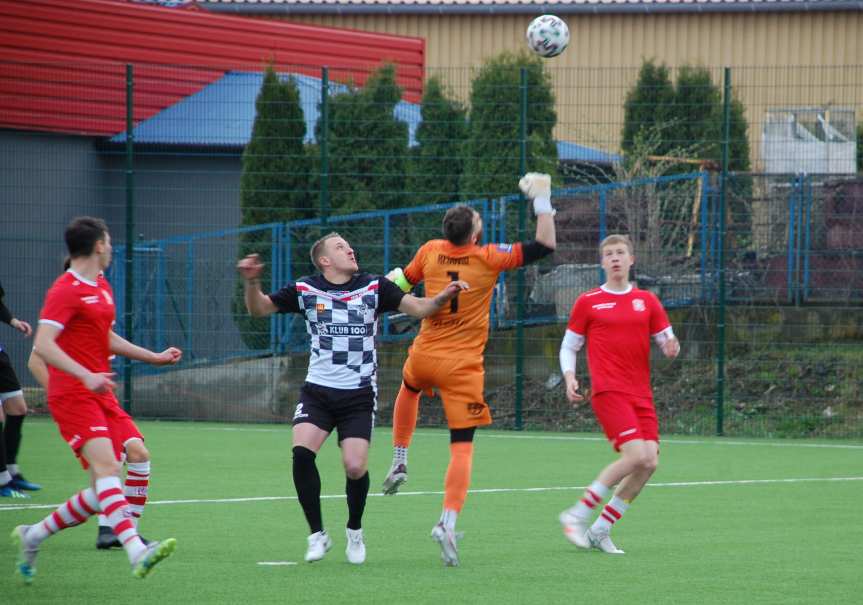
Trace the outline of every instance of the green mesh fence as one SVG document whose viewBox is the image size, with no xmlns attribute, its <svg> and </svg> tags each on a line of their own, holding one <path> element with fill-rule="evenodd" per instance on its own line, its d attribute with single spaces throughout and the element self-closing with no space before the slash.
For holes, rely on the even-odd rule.
<svg viewBox="0 0 863 605">
<path fill-rule="evenodd" d="M 536 222 L 516 186 L 522 168 L 553 174 L 558 248 L 553 257 L 500 277 L 491 308 L 491 333 L 486 355 L 486 394 L 498 427 L 565 430 L 597 430 L 589 406 L 570 407 L 563 396 L 557 353 L 571 306 L 580 293 L 601 283 L 597 244 L 608 233 L 629 233 L 636 245 L 635 281 L 663 299 L 684 349 L 676 361 L 654 358 L 655 398 L 663 432 L 704 434 L 863 437 L 863 186 L 857 136 L 863 98 L 863 67 L 809 68 L 667 68 L 655 62 L 632 68 L 559 70 L 535 60 L 502 55 L 477 68 L 430 72 L 422 103 L 405 102 L 391 67 L 370 68 L 368 82 L 358 89 L 337 68 L 315 75 L 301 65 L 199 73 L 187 67 L 70 65 L 64 80 L 46 83 L 55 111 L 0 122 L 0 190 L 4 213 L 0 226 L 0 276 L 14 315 L 35 323 L 45 291 L 62 268 L 64 226 L 76 215 L 105 217 L 115 243 L 115 260 L 108 274 L 117 296 L 117 331 L 148 348 L 182 347 L 185 361 L 169 371 L 117 364 L 131 411 L 140 417 L 289 422 L 307 363 L 306 327 L 300 317 L 248 318 L 234 264 L 242 255 L 257 252 L 267 264 L 263 285 L 270 290 L 312 272 L 308 247 L 322 234 L 336 230 L 351 243 L 363 269 L 377 274 L 408 263 L 421 243 L 440 236 L 443 213 L 455 203 L 469 203 L 483 216 L 483 242 L 531 240 Z M 379 403 L 381 422 L 389 422 L 403 362 L 418 322 L 397 314 L 380 320 Z M 31 407 L 44 412 L 44 395 L 25 370 L 31 343 L 4 329 L 0 339 L 24 382 Z M 41 66 L 1 61 L 0 70 L 12 84 L 45 77 Z M 419 421 L 430 426 L 444 422 L 438 400 L 424 398 Z M 86 86 L 102 87 L 98 104 L 79 98 Z M 589 393 L 590 379 L 580 354 L 578 377 Z"/>
</svg>

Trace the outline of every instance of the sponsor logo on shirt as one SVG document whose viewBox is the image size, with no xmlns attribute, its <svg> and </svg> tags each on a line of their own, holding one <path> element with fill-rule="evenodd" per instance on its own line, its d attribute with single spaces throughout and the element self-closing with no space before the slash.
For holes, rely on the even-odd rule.
<svg viewBox="0 0 863 605">
<path fill-rule="evenodd" d="M 506 252 L 508 253 L 512 251 L 512 244 L 497 244 L 497 249 L 502 252 Z"/>
<path fill-rule="evenodd" d="M 601 303 L 593 305 L 592 304 L 592 308 L 597 310 L 610 309 L 614 308 L 616 306 L 616 302 L 610 302 L 606 303 Z"/>
<path fill-rule="evenodd" d="M 81 297 L 81 300 L 86 304 L 95 304 L 99 303 L 100 298 L 96 295 L 87 295 L 89 296 L 85 296 Z"/>
<path fill-rule="evenodd" d="M 317 323 L 318 334 L 322 335 L 337 336 L 366 336 L 370 335 L 369 325 L 364 324 L 337 324 Z"/>
<path fill-rule="evenodd" d="M 644 312 L 646 309 L 645 300 L 638 298 L 632 300 L 632 306 L 634 311 L 639 312 Z"/>
<path fill-rule="evenodd" d="M 322 303 L 317 303 L 316 306 L 316 311 L 319 313 L 321 313 L 325 311 L 326 307 L 326 305 Z"/>
</svg>

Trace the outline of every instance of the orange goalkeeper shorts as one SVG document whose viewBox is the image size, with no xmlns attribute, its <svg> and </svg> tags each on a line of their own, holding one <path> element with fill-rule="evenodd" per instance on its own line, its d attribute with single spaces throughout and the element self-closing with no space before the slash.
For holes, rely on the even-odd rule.
<svg viewBox="0 0 863 605">
<path fill-rule="evenodd" d="M 410 351 L 403 368 L 403 379 L 408 387 L 426 392 L 437 391 L 441 396 L 449 428 L 454 429 L 469 428 L 491 424 L 492 420 L 489 408 L 483 397 L 484 383 L 484 370 L 482 357 L 467 359 L 434 357 Z"/>
</svg>

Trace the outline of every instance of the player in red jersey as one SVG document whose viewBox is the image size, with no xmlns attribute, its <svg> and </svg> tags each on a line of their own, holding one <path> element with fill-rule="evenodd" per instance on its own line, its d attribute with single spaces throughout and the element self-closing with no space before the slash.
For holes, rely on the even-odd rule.
<svg viewBox="0 0 863 605">
<path fill-rule="evenodd" d="M 161 365 L 176 363 L 182 354 L 178 349 L 170 349 L 157 354 L 132 344 L 115 334 L 112 329 L 115 317 L 113 294 L 107 281 L 100 277 L 111 261 L 111 240 L 107 227 L 101 219 L 82 217 L 72 221 L 65 231 L 65 238 L 71 259 L 71 268 L 56 280 L 48 292 L 41 312 L 34 350 L 49 365 L 48 406 L 62 436 L 90 474 L 90 486 L 76 494 L 38 524 L 16 526 L 11 536 L 19 545 L 18 572 L 28 584 L 35 574 L 35 561 L 41 541 L 63 529 L 80 524 L 99 512 L 105 514 L 127 553 L 135 577 L 144 578 L 156 564 L 171 554 L 177 545 L 173 538 L 144 545 L 132 520 L 132 512 L 119 480 L 119 460 L 124 440 L 134 425 L 128 415 L 120 408 L 112 391 L 115 386 L 108 360 L 112 353 Z"/>
<path fill-rule="evenodd" d="M 133 421 L 126 424 L 126 433 L 120 437 L 123 443 L 123 453 L 122 458 L 126 468 L 126 477 L 124 483 L 124 493 L 130 505 L 130 512 L 133 522 L 138 526 L 147 500 L 150 477 L 150 454 L 144 443 L 144 437 Z M 100 513 L 98 517 L 98 528 L 96 548 L 102 550 L 122 547 L 105 515 Z M 28 360 L 28 369 L 47 394 L 49 378 L 48 366 L 40 356 L 33 351 Z M 142 361 L 159 364 L 161 357 L 149 352 Z M 70 267 L 71 260 L 67 256 L 62 270 L 67 271 Z M 99 276 L 99 283 L 106 281 L 103 275 Z M 146 545 L 147 540 L 141 537 Z M 112 332 L 112 336 L 120 337 Z M 169 349 L 170 352 L 177 349 Z"/>
<path fill-rule="evenodd" d="M 658 461 L 659 441 L 658 425 L 650 383 L 650 338 L 657 343 L 666 357 L 675 358 L 681 349 L 662 304 L 653 293 L 634 287 L 629 280 L 630 269 L 635 260 L 631 240 L 625 235 L 610 235 L 600 243 L 601 265 L 607 278 L 604 284 L 579 296 L 574 305 L 560 351 L 560 361 L 568 400 L 574 404 L 583 400 L 575 374 L 576 354 L 587 341 L 588 363 L 592 381 L 591 404 L 597 419 L 620 458 L 603 469 L 578 503 L 559 515 L 566 538 L 580 548 L 597 548 L 609 554 L 624 554 L 610 539 L 610 530 L 626 511 L 656 469 Z M 587 525 L 594 512 L 616 484 L 616 490 L 592 525 Z"/>
</svg>

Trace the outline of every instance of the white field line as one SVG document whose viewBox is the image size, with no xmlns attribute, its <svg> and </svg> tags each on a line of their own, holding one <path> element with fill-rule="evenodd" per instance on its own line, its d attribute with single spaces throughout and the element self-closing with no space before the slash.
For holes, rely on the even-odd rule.
<svg viewBox="0 0 863 605">
<path fill-rule="evenodd" d="M 853 477 L 827 477 L 767 479 L 716 480 L 676 482 L 648 483 L 646 487 L 657 488 L 669 487 L 676 488 L 716 486 L 784 484 L 819 482 L 844 482 L 863 481 L 863 475 Z M 264 496 L 258 497 L 210 499 L 151 500 L 146 505 L 219 504 L 224 504 L 297 500 L 297 496 Z M 489 488 L 468 490 L 471 495 L 510 493 L 528 493 L 583 490 L 588 486 L 549 486 L 547 487 L 519 488 Z M 57 504 L 30 504 L 0 505 L 0 512 L 7 511 L 47 509 L 54 509 L 61 505 Z M 415 496 L 442 496 L 444 491 L 412 491 L 410 492 L 399 492 L 398 497 Z M 344 499 L 344 494 L 321 495 L 321 499 Z M 369 497 L 383 497 L 382 493 L 370 493 Z"/>
<path fill-rule="evenodd" d="M 756 440 L 752 441 L 729 440 L 719 437 L 712 439 L 661 438 L 661 444 L 688 445 L 763 447 L 778 448 L 802 448 L 856 450 L 863 450 L 863 444 L 849 443 L 819 443 L 760 441 Z M 183 426 L 160 423 L 159 430 L 231 432 L 276 433 L 290 435 L 291 426 L 287 424 L 271 428 L 247 426 L 219 427 L 210 427 L 198 426 L 193 423 L 187 423 Z M 570 435 L 545 435 L 538 433 L 487 434 L 479 432 L 476 439 L 517 439 L 521 440 L 607 442 L 606 438 L 599 436 L 594 437 Z M 421 430 L 414 435 L 418 437 L 449 438 L 449 433 L 445 430 Z M 35 427 L 41 425 L 33 423 L 27 427 Z M 53 424 L 44 424 L 53 428 Z"/>
<path fill-rule="evenodd" d="M 788 448 L 807 448 L 863 450 L 863 444 L 823 443 L 808 443 L 794 442 L 782 443 L 766 441 L 750 441 L 728 440 L 718 437 L 712 440 L 687 439 L 679 438 L 661 438 L 661 444 L 690 445 L 733 446 L 767 447 Z M 517 433 L 509 434 L 487 434 L 479 432 L 476 439 L 510 439 L 533 440 L 568 441 L 607 442 L 604 437 L 530 434 Z M 226 432 L 256 432 L 289 434 L 291 429 L 290 425 L 284 425 L 280 428 L 234 427 L 197 427 L 193 425 L 186 427 L 176 427 L 176 430 L 192 430 Z M 448 432 L 442 430 L 437 432 L 425 431 L 416 432 L 415 437 L 433 437 L 440 438 L 449 436 Z M 168 428 L 175 429 L 161 424 L 160 429 Z"/>
</svg>

